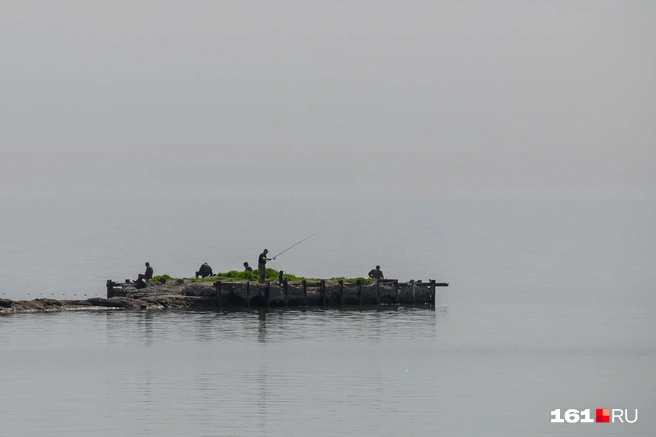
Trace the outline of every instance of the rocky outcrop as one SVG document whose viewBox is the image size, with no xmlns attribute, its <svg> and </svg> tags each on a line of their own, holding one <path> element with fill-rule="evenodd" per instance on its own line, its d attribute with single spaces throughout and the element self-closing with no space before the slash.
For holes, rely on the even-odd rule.
<svg viewBox="0 0 656 437">
<path fill-rule="evenodd" d="M 87 300 L 67 300 L 37 299 L 29 301 L 13 301 L 5 299 L 0 300 L 0 314 L 15 313 L 46 312 L 86 310 L 138 310 L 161 309 L 191 309 L 214 308 L 214 305 L 201 298 L 184 296 L 151 296 L 140 298 L 114 297 L 109 299 L 99 298 L 91 298 Z"/>
</svg>

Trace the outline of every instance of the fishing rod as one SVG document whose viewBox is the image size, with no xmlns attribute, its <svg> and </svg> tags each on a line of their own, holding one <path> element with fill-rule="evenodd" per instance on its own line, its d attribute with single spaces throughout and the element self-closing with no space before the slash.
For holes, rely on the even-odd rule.
<svg viewBox="0 0 656 437">
<path fill-rule="evenodd" d="M 307 237 L 291 246 L 281 252 L 273 257 L 273 260 L 275 260 L 277 256 L 279 256 L 285 252 L 289 250 L 299 244 L 306 240 L 322 231 L 324 229 L 322 229 Z"/>
</svg>

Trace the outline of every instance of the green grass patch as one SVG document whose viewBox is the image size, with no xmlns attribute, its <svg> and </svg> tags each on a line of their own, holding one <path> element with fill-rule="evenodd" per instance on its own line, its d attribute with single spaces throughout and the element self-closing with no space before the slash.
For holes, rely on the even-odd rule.
<svg viewBox="0 0 656 437">
<path fill-rule="evenodd" d="M 174 278 L 168 275 L 162 275 L 153 277 L 153 282 L 157 282 L 160 278 L 164 278 L 167 283 L 173 281 L 177 284 L 181 284 L 182 281 L 192 283 L 213 283 L 217 281 L 234 282 L 258 282 L 258 271 L 242 271 L 232 270 L 227 272 L 218 272 L 213 276 L 205 278 Z M 368 278 L 354 278 L 336 277 L 334 278 L 324 278 L 328 283 L 342 280 L 346 283 L 350 284 L 354 284 L 359 280 L 364 284 L 370 284 L 374 281 Z M 290 282 L 299 283 L 304 280 L 311 282 L 318 282 L 323 278 L 315 278 L 299 276 L 289 273 L 284 273 L 284 279 Z M 265 281 L 278 282 L 278 271 L 267 267 L 265 275 Z"/>
<path fill-rule="evenodd" d="M 154 276 L 153 275 L 152 282 L 156 283 L 161 281 L 161 279 L 163 279 L 167 282 L 171 281 L 171 280 L 175 279 L 170 276 L 165 274 L 166 275 L 162 275 Z"/>
</svg>

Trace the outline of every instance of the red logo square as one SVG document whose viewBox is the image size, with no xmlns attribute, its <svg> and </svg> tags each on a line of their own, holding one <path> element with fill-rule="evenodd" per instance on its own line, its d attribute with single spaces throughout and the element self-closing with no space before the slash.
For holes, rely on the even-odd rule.
<svg viewBox="0 0 656 437">
<path fill-rule="evenodd" d="M 596 409 L 596 422 L 607 423 L 611 422 L 610 421 L 610 409 Z"/>
</svg>

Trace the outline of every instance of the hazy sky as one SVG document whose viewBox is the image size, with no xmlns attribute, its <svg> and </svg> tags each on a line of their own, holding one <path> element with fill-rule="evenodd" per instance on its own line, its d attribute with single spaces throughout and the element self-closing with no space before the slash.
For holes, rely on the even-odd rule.
<svg viewBox="0 0 656 437">
<path fill-rule="evenodd" d="M 338 1 L 278 1 L 2 0 L 0 8 L 0 197 L 61 196 L 137 197 L 147 196 L 459 198 L 656 198 L 656 1 Z"/>
</svg>

